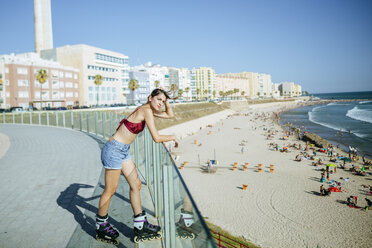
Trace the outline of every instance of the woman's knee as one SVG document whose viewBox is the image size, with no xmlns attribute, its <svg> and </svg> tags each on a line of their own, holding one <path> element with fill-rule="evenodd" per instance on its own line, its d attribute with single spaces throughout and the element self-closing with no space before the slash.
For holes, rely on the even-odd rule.
<svg viewBox="0 0 372 248">
<path fill-rule="evenodd" d="M 103 194 L 106 194 L 111 197 L 115 194 L 117 187 L 105 187 Z"/>
<path fill-rule="evenodd" d="M 131 190 L 134 191 L 140 191 L 142 185 L 140 180 L 138 178 L 135 183 L 132 185 L 131 186 Z"/>
</svg>

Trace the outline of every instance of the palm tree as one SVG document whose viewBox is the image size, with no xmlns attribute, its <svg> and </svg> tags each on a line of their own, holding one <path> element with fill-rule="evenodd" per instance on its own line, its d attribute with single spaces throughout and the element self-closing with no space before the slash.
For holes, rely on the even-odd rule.
<svg viewBox="0 0 372 248">
<path fill-rule="evenodd" d="M 198 88 L 196 89 L 197 99 L 199 99 L 201 90 L 199 89 L 201 88 Z"/>
<path fill-rule="evenodd" d="M 207 95 L 208 94 L 208 90 L 206 89 L 203 91 L 204 95 Z M 206 98 L 208 97 L 203 97 Z"/>
<path fill-rule="evenodd" d="M 245 93 L 245 91 L 242 91 L 241 94 L 242 97 L 244 97 Z"/>
<path fill-rule="evenodd" d="M 185 90 L 186 95 L 188 95 L 188 93 L 190 89 L 189 87 L 186 87 Z"/>
<path fill-rule="evenodd" d="M 42 108 L 42 85 L 46 82 L 48 77 L 47 72 L 45 69 L 41 69 L 37 71 L 36 80 L 39 82 L 40 86 L 40 94 L 41 110 Z"/>
<path fill-rule="evenodd" d="M 177 91 L 177 85 L 173 83 L 174 84 L 171 84 L 170 90 L 173 96 L 174 96 L 176 91 Z"/>
<path fill-rule="evenodd" d="M 161 83 L 157 80 L 154 82 L 155 88 L 159 88 L 160 84 Z"/>
<path fill-rule="evenodd" d="M 213 97 L 214 99 L 216 95 L 216 91 L 214 89 L 212 92 Z"/>
<path fill-rule="evenodd" d="M 99 98 L 99 90 L 98 90 L 100 85 L 101 85 L 103 81 L 103 77 L 101 75 L 97 74 L 96 76 L 95 74 L 94 80 L 94 84 L 98 87 L 97 90 L 97 106 L 98 108 Z"/>
<path fill-rule="evenodd" d="M 309 94 L 308 91 L 305 91 L 306 96 L 310 95 Z"/>
<path fill-rule="evenodd" d="M 3 84 L 2 75 L 1 73 L 0 75 L 0 85 L 2 85 Z"/>
<path fill-rule="evenodd" d="M 257 96 L 260 97 L 260 92 L 257 92 Z"/>
<path fill-rule="evenodd" d="M 139 85 L 137 80 L 136 79 L 132 79 L 129 81 L 128 88 L 133 91 L 133 101 L 135 101 L 134 96 L 134 92 L 138 87 L 139 89 Z"/>
<path fill-rule="evenodd" d="M 181 97 L 182 97 L 182 96 L 184 92 L 184 90 L 183 89 L 179 89 L 178 92 L 178 96 Z"/>
</svg>

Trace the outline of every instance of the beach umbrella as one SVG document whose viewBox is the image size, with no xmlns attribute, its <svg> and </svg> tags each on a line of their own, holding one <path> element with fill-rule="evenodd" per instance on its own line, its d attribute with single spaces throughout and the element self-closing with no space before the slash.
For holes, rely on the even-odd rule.
<svg viewBox="0 0 372 248">
<path fill-rule="evenodd" d="M 351 162 L 352 160 L 351 159 L 346 157 L 342 157 L 342 158 L 339 159 L 342 160 L 343 160 L 347 162 Z"/>
<path fill-rule="evenodd" d="M 332 167 L 336 167 L 336 165 L 332 163 L 328 164 L 325 166 Z"/>
</svg>

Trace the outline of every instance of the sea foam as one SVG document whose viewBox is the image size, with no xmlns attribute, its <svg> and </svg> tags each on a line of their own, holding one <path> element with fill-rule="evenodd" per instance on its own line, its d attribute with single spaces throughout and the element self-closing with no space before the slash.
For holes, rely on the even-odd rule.
<svg viewBox="0 0 372 248">
<path fill-rule="evenodd" d="M 326 106 L 320 106 L 313 108 L 311 112 L 310 110 L 308 113 L 309 119 L 312 122 L 334 130 L 339 131 L 346 132 L 347 130 L 341 127 L 335 126 L 328 123 L 321 122 L 315 119 L 317 112 L 320 112 L 321 108 L 323 108 Z"/>
<path fill-rule="evenodd" d="M 359 106 L 355 106 L 355 107 L 347 112 L 346 115 L 347 116 L 353 119 L 370 123 L 372 123 L 372 110 L 366 109 L 361 109 L 357 107 Z"/>
<path fill-rule="evenodd" d="M 372 101 L 363 101 L 358 104 L 363 104 L 372 103 Z"/>
</svg>

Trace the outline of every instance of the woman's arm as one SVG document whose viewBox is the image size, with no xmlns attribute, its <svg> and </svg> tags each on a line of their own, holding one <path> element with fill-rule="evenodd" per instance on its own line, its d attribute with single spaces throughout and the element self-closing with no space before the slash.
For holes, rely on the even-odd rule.
<svg viewBox="0 0 372 248">
<path fill-rule="evenodd" d="M 160 135 L 157 130 L 154 121 L 154 115 L 155 115 L 151 109 L 146 108 L 144 111 L 145 120 L 151 135 L 153 139 L 156 143 L 171 141 L 176 141 L 176 136 L 174 135 Z"/>
<path fill-rule="evenodd" d="M 165 111 L 161 112 L 154 112 L 153 115 L 157 117 L 166 119 L 170 119 L 174 117 L 174 114 L 172 108 L 169 103 L 167 99 L 165 102 Z"/>
</svg>

